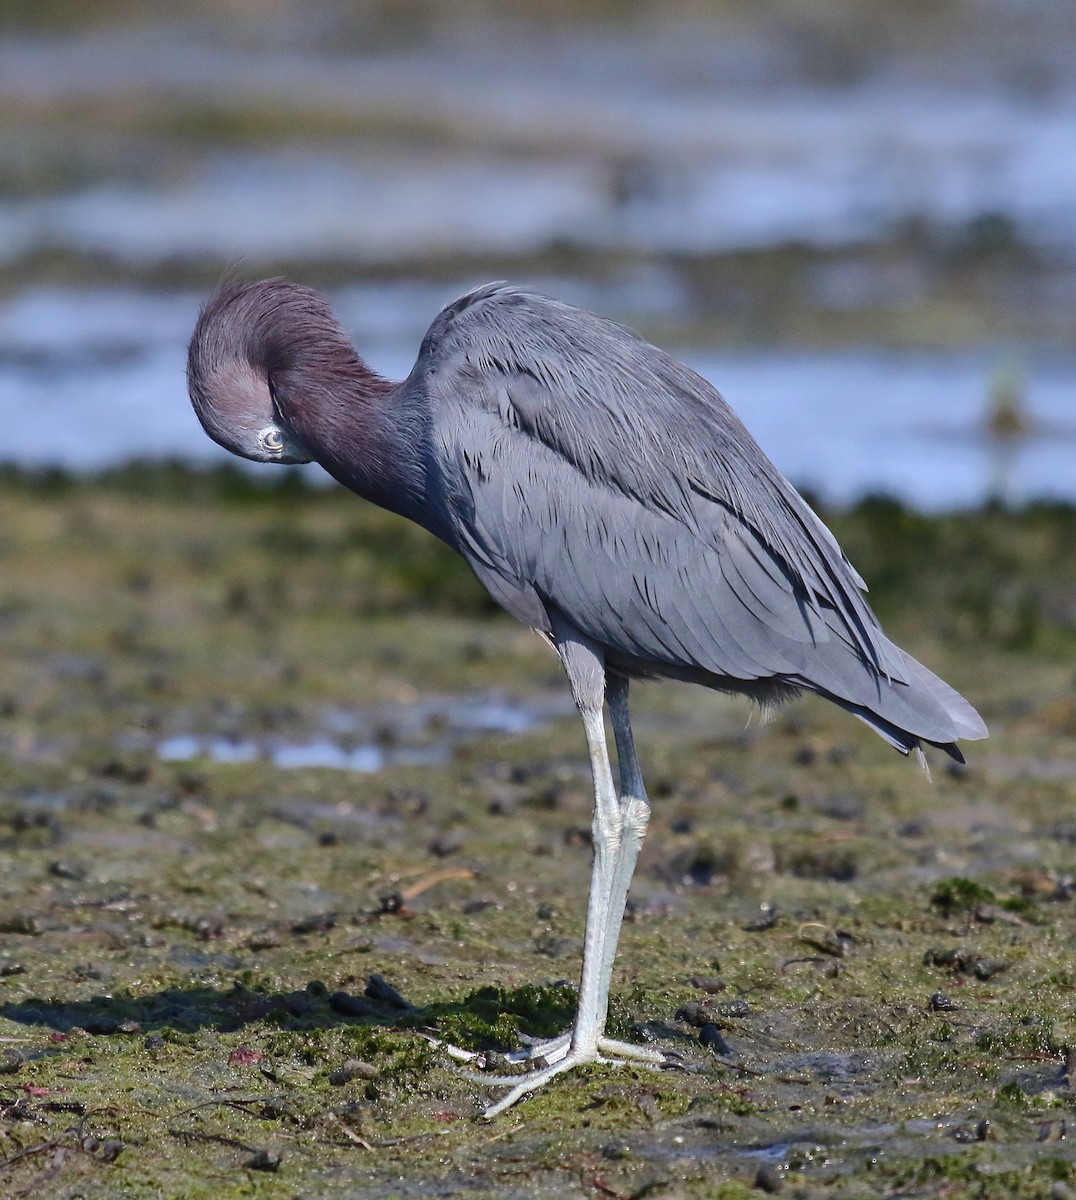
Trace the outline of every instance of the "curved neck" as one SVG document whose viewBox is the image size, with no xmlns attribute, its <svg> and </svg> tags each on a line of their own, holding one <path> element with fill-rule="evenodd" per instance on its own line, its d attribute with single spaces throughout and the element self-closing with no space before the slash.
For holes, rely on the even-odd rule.
<svg viewBox="0 0 1076 1200">
<path fill-rule="evenodd" d="M 366 365 L 349 347 L 351 362 L 337 364 L 336 370 L 301 371 L 298 366 L 271 374 L 271 386 L 281 414 L 316 460 L 339 482 L 380 507 L 404 516 L 440 535 L 439 523 L 428 502 L 428 421 L 421 406 L 411 401 L 407 387 L 387 381 Z"/>
<path fill-rule="evenodd" d="M 394 384 L 380 376 L 361 359 L 324 299 L 312 290 L 283 280 L 267 280 L 243 290 L 247 305 L 243 359 L 267 382 L 276 414 L 302 444 L 305 451 L 341 483 L 380 506 L 409 518 L 444 537 L 436 484 L 431 489 L 432 463 L 428 411 L 419 392 L 407 383 Z"/>
</svg>

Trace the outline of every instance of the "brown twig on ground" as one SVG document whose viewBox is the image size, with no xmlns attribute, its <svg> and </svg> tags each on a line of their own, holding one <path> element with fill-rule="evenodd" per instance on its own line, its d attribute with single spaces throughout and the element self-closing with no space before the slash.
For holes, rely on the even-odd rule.
<svg viewBox="0 0 1076 1200">
<path fill-rule="evenodd" d="M 399 895 L 405 901 L 410 900 L 439 883 L 452 879 L 472 879 L 476 878 L 476 872 L 469 868 L 447 868 L 442 870 L 429 873 L 405 888 L 399 890 Z"/>
<path fill-rule="evenodd" d="M 47 1151 L 59 1145 L 61 1138 L 57 1135 L 31 1146 L 19 1150 L 0 1162 L 0 1171 L 26 1157 Z"/>
</svg>

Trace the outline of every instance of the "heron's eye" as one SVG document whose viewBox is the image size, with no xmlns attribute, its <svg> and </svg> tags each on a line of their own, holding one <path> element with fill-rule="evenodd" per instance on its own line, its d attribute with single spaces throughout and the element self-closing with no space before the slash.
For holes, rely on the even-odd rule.
<svg viewBox="0 0 1076 1200">
<path fill-rule="evenodd" d="M 281 430 L 275 426 L 269 426 L 258 433 L 257 440 L 260 448 L 264 451 L 271 454 L 280 454 L 284 448 L 284 440 Z"/>
</svg>

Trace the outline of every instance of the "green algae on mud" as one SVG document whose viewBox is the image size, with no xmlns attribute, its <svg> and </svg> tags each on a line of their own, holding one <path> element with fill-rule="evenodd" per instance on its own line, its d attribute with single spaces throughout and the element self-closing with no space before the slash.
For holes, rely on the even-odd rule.
<svg viewBox="0 0 1076 1200">
<path fill-rule="evenodd" d="M 0 705 L 0 1192 L 57 1196 L 652 1195 L 746 1197 L 772 1185 L 802 1195 L 1055 1196 L 1074 1179 L 1076 752 L 1076 514 L 1060 507 L 924 518 L 881 500 L 829 517 L 894 635 L 983 707 L 993 739 L 971 747 L 967 769 L 936 764 L 933 784 L 845 715 L 805 700 L 760 729 L 741 703 L 682 686 L 636 688 L 637 735 L 655 806 L 615 974 L 610 1024 L 620 1036 L 654 1037 L 686 1054 L 689 1072 L 579 1070 L 490 1125 L 473 1120 L 488 1092 L 460 1075 L 423 1034 L 490 1054 L 566 1024 L 572 1007 L 589 860 L 590 800 L 585 751 L 572 714 L 553 715 L 512 736 L 479 732 L 442 759 L 369 773 L 275 768 L 270 762 L 160 761 L 154 747 L 177 733 L 298 740 L 321 731 L 327 710 L 385 711 L 428 695 L 510 694 L 524 704 L 564 692 L 557 664 L 537 639 L 495 612 L 459 563 L 421 535 L 339 492 L 251 482 L 241 474 L 141 468 L 90 482 L 9 473 L 0 485 L 4 669 Z"/>
</svg>

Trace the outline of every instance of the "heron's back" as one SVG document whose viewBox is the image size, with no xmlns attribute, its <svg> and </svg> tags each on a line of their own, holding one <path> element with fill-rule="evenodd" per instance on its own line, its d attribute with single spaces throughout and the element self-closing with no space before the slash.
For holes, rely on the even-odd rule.
<svg viewBox="0 0 1076 1200">
<path fill-rule="evenodd" d="M 986 736 L 985 726 L 963 698 L 887 639 L 864 597 L 864 585 L 828 530 L 764 454 L 717 391 L 688 367 L 609 321 L 553 300 L 494 285 L 464 297 L 434 321 L 412 378 L 427 393 L 436 448 L 457 544 L 496 599 L 523 621 L 548 631 L 554 609 L 605 649 L 608 663 L 626 672 L 682 678 L 768 700 L 802 689 L 817 692 L 858 715 L 904 752 L 927 740 L 960 757 L 954 740 Z"/>
</svg>

